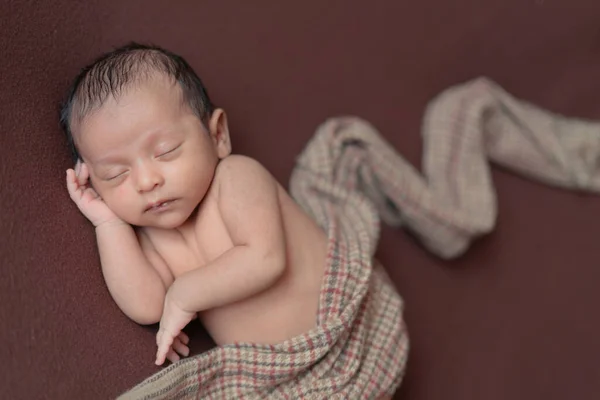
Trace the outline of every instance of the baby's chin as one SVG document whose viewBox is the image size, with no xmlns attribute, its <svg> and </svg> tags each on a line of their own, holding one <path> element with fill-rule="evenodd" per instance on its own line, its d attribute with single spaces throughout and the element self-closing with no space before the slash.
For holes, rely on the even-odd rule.
<svg viewBox="0 0 600 400">
<path fill-rule="evenodd" d="M 170 215 L 153 215 L 145 216 L 136 220 L 126 221 L 130 224 L 142 228 L 174 229 L 180 228 L 190 219 L 190 215 L 177 215 L 180 213 L 174 213 Z"/>
</svg>

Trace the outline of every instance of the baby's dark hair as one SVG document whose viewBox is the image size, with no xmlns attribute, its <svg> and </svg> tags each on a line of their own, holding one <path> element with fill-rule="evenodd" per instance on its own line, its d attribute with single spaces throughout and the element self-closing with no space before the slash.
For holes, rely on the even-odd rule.
<svg viewBox="0 0 600 400">
<path fill-rule="evenodd" d="M 134 84 L 142 82 L 156 73 L 163 74 L 178 83 L 182 89 L 183 99 L 203 123 L 207 125 L 214 107 L 200 78 L 183 58 L 157 46 L 140 44 L 133 42 L 103 55 L 81 70 L 71 86 L 67 97 L 60 109 L 60 123 L 67 137 L 68 142 L 74 161 L 80 160 L 80 156 L 74 141 L 72 127 L 80 124 L 87 115 L 101 107 L 110 96 L 117 97 Z"/>
</svg>

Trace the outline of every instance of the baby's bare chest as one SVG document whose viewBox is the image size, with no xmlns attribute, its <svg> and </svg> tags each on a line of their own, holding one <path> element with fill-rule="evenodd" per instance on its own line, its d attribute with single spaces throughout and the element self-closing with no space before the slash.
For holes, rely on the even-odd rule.
<svg viewBox="0 0 600 400">
<path fill-rule="evenodd" d="M 148 232 L 148 236 L 152 242 L 156 250 L 165 262 L 175 278 L 191 270 L 201 267 L 215 259 L 234 246 L 219 214 L 207 208 L 203 213 L 199 213 L 195 220 L 187 227 L 181 229 L 154 231 Z"/>
</svg>

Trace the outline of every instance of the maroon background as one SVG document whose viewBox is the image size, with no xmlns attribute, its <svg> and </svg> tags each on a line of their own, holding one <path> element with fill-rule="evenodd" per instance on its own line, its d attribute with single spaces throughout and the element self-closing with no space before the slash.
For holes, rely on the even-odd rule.
<svg viewBox="0 0 600 400">
<path fill-rule="evenodd" d="M 57 103 L 79 68 L 103 51 L 130 40 L 151 41 L 182 54 L 199 71 L 214 99 L 229 112 L 235 151 L 256 157 L 286 185 L 294 160 L 321 121 L 336 114 L 356 114 L 371 121 L 408 159 L 419 166 L 421 153 L 420 124 L 425 102 L 448 86 L 485 74 L 515 95 L 560 113 L 599 119 L 600 5 L 596 0 L 560 0 L 349 1 L 179 1 L 175 7 L 159 0 L 18 1 L 0 0 L 0 210 L 0 323 L 0 397 L 12 399 L 111 398 L 158 370 L 153 365 L 154 329 L 137 327 L 117 310 L 103 283 L 91 228 L 70 201 L 62 180 L 70 158 L 57 122 Z M 403 231 L 384 230 L 379 255 L 405 299 L 412 346 L 406 377 L 397 399 L 590 399 L 600 394 L 600 328 L 596 308 L 600 298 L 598 198 L 551 189 L 495 170 L 500 212 L 498 229 L 455 262 L 443 262 L 429 255 Z M 196 325 L 193 339 L 196 352 L 211 345 L 206 334 Z"/>
</svg>

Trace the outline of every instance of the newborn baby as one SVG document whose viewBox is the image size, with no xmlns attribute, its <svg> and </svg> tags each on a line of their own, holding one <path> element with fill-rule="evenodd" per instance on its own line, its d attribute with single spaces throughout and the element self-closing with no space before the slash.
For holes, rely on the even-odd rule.
<svg viewBox="0 0 600 400">
<path fill-rule="evenodd" d="M 112 297 L 123 312 L 140 325 L 160 322 L 157 340 L 156 365 L 162 365 L 168 358 L 172 363 L 189 354 L 188 338 L 181 330 L 198 315 L 217 345 L 235 342 L 277 343 L 308 331 L 315 326 L 319 297 L 326 257 L 327 236 L 257 161 L 232 153 L 226 112 L 213 106 L 200 79 L 182 58 L 160 48 L 132 44 L 110 52 L 83 69 L 75 81 L 61 112 L 61 121 L 77 161 L 74 169 L 66 170 L 66 184 L 72 200 L 95 227 L 103 274 Z"/>
</svg>

